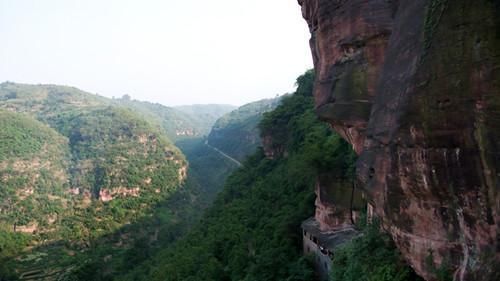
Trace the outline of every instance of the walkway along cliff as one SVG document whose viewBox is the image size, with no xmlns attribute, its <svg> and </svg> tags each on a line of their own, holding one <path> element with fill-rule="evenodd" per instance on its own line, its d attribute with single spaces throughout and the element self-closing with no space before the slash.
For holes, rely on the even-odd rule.
<svg viewBox="0 0 500 281">
<path fill-rule="evenodd" d="M 357 167 L 357 180 L 368 196 L 370 203 L 408 262 L 425 280 L 436 280 L 436 268 L 447 269 L 455 280 L 500 280 L 500 182 L 500 8 L 500 0 L 455 1 L 443 0 L 298 0 L 311 32 L 310 44 L 316 73 L 314 96 L 317 114 L 350 143 L 359 156 Z"/>
</svg>

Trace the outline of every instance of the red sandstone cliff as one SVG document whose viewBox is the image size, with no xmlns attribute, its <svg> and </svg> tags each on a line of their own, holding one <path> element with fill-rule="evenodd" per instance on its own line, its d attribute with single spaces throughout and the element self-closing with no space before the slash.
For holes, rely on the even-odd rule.
<svg viewBox="0 0 500 281">
<path fill-rule="evenodd" d="M 358 218 L 361 210 L 366 208 L 366 202 L 362 196 L 361 190 L 355 188 L 351 182 L 344 180 L 340 180 L 331 174 L 325 173 L 317 176 L 315 191 L 316 196 L 315 205 L 315 218 L 319 225 L 320 231 L 330 231 L 352 225 Z"/>
<path fill-rule="evenodd" d="M 385 226 L 412 267 L 427 280 L 435 280 L 432 263 L 436 267 L 447 265 L 456 280 L 500 280 L 500 184 L 498 180 L 500 171 L 500 21 L 500 0 L 467 1 L 463 0 L 298 0 L 312 35 L 310 42 L 316 72 L 315 97 L 318 115 L 350 142 L 360 156 L 358 163 L 358 177 Z"/>
</svg>

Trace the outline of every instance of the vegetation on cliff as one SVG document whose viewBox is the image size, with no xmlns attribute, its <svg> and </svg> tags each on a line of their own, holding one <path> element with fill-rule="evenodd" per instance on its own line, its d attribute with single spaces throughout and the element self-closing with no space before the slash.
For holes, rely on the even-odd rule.
<svg viewBox="0 0 500 281">
<path fill-rule="evenodd" d="M 242 162 L 247 156 L 252 154 L 261 145 L 260 132 L 257 126 L 261 120 L 264 113 L 272 110 L 277 107 L 281 98 L 276 98 L 272 99 L 266 99 L 250 103 L 242 106 L 226 114 L 216 121 L 208 137 L 209 144 L 219 149 L 225 153 Z"/>
<path fill-rule="evenodd" d="M 422 281 L 403 260 L 390 237 L 385 233 L 381 232 L 380 226 L 377 220 L 370 224 L 366 224 L 364 220 L 360 220 L 361 224 L 357 226 L 362 229 L 362 234 L 336 251 L 334 256 L 331 275 L 331 281 Z"/>
<path fill-rule="evenodd" d="M 72 280 L 112 280 L 124 275 L 140 266 L 181 237 L 198 221 L 202 213 L 211 203 L 217 193 L 221 190 L 226 178 L 235 168 L 234 164 L 209 147 L 204 144 L 204 139 L 188 139 L 179 142 L 179 146 L 185 155 L 190 165 L 187 178 L 185 184 L 168 198 L 155 205 L 150 216 L 146 216 L 139 220 L 118 230 L 112 234 L 97 240 L 93 249 L 75 259 L 66 259 L 68 267 L 74 264 L 80 265 L 71 276 Z"/>
<path fill-rule="evenodd" d="M 134 227 L 123 227 L 135 222 L 144 226 L 150 224 L 145 222 L 155 211 L 169 209 L 194 196 L 195 186 L 185 194 L 178 195 L 181 184 L 186 178 L 187 163 L 183 155 L 166 136 L 164 128 L 130 110 L 116 105 L 110 100 L 69 87 L 46 85 L 30 85 L 3 83 L 0 87 L 0 107 L 10 111 L 0 111 L 0 181 L 1 185 L 0 202 L 0 255 L 1 261 L 0 276 L 12 278 L 19 277 L 26 273 L 39 272 L 33 275 L 38 279 L 48 274 L 69 274 L 92 262 L 93 255 L 111 248 L 115 253 L 123 251 L 157 228 L 149 228 L 141 235 L 130 237 L 125 233 L 133 231 Z M 164 225 L 175 225 L 184 214 L 172 213 L 157 219 Z M 32 247 L 29 251 L 21 252 L 28 246 Z"/>
<path fill-rule="evenodd" d="M 351 181 L 354 174 L 355 154 L 347 143 L 316 117 L 313 107 L 312 88 L 315 73 L 308 71 L 297 79 L 297 89 L 294 94 L 283 97 L 278 107 L 262 116 L 258 128 L 267 141 L 228 178 L 222 192 L 216 197 L 228 174 L 236 168 L 233 163 L 205 144 L 205 138 L 188 138 L 176 141 L 190 163 L 189 174 L 182 187 L 177 188 L 183 176 L 184 157 L 166 136 L 165 119 L 151 117 L 162 111 L 148 111 L 149 104 L 141 104 L 140 116 L 130 110 L 135 104 L 100 103 L 101 98 L 78 93 L 76 102 L 67 97 L 61 103 L 57 87 L 41 88 L 31 96 L 24 92 L 6 91 L 0 106 L 27 114 L 0 112 L 0 120 L 7 130 L 0 137 L 7 140 L 4 145 L 16 146 L 18 140 L 30 136 L 19 148 L 21 153 L 6 147 L 2 155 L 11 162 L 15 158 L 32 160 L 35 154 L 45 159 L 44 153 L 50 151 L 50 162 L 60 168 L 60 194 L 41 193 L 46 202 L 31 194 L 27 198 L 37 198 L 34 202 L 49 211 L 40 217 L 30 216 L 22 221 L 6 223 L 0 231 L 0 276 L 8 280 L 52 277 L 64 280 L 315 280 L 310 258 L 302 255 L 300 223 L 314 213 L 314 186 L 318 176 L 327 172 L 342 180 Z M 388 238 L 368 226 L 364 235 L 348 244 L 335 255 L 333 278 L 338 281 L 357 280 L 383 281 L 388 280 L 414 280 Z M 259 109 L 251 118 L 230 118 L 227 134 L 238 132 L 239 128 L 255 128 L 256 116 L 262 115 Z M 30 227 L 29 222 L 37 222 L 35 233 L 12 232 L 14 226 Z M 20 199 L 11 193 L 2 196 L 4 206 Z M 3 214 L 12 215 L 11 209 L 2 208 Z M 140 194 L 127 194 L 137 186 Z M 35 247 L 24 253 L 19 252 L 30 245 Z M 207 212 L 201 217 L 201 211 L 208 207 Z M 22 188 L 13 186 L 14 193 Z M 265 157 L 271 150 L 273 157 Z M 113 194 L 114 187 L 121 191 Z"/>
<path fill-rule="evenodd" d="M 31 232 L 39 228 L 49 228 L 56 218 L 56 214 L 62 210 L 68 198 L 65 194 L 68 176 L 64 168 L 67 163 L 68 151 L 67 140 L 61 136 L 55 131 L 46 125 L 28 116 L 17 113 L 0 110 L 0 161 L 0 256 L 11 255 L 28 244 L 29 235 L 23 233 Z"/>
<path fill-rule="evenodd" d="M 327 162 L 342 171 L 346 178 L 352 165 L 353 153 L 343 141 L 339 138 L 324 124 L 317 119 L 313 111 L 311 91 L 304 89 L 305 85 L 302 80 L 309 82 L 313 77 L 311 72 L 299 78 L 299 90 L 293 95 L 283 98 L 282 104 L 274 111 L 266 114 L 261 126 L 277 135 L 286 135 L 291 137 L 281 139 L 287 150 L 288 154 L 273 160 L 266 158 L 261 148 L 245 161 L 243 167 L 234 172 L 228 179 L 224 189 L 199 223 L 187 235 L 173 246 L 161 252 L 150 261 L 137 267 L 134 272 L 118 279 L 127 280 L 313 280 L 314 274 L 307 258 L 302 256 L 300 223 L 314 213 L 314 184 L 320 168 L 317 163 Z M 345 148 L 338 150 L 339 155 L 334 161 L 320 158 L 327 157 L 319 150 L 324 149 L 336 150 L 340 147 Z"/>
</svg>

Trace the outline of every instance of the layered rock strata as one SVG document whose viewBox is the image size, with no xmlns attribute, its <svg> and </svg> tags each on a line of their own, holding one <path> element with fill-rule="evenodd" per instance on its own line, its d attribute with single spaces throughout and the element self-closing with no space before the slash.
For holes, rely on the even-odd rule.
<svg viewBox="0 0 500 281">
<path fill-rule="evenodd" d="M 417 273 L 427 280 L 436 280 L 437 269 L 448 270 L 455 280 L 500 280 L 500 182 L 500 63 L 500 1 L 394 0 L 298 0 L 312 35 L 310 42 L 316 74 L 314 95 L 318 115 L 349 141 L 360 156 L 357 166 L 358 179 L 367 193 L 375 211 L 407 260 Z"/>
</svg>

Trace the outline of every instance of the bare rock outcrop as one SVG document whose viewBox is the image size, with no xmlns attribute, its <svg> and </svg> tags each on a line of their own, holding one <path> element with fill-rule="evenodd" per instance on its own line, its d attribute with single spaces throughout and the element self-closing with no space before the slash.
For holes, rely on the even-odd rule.
<svg viewBox="0 0 500 281">
<path fill-rule="evenodd" d="M 315 95 L 317 113 L 348 141 L 360 156 L 357 166 L 358 179 L 367 193 L 375 211 L 407 260 L 417 273 L 427 280 L 436 280 L 435 269 L 440 267 L 449 270 L 455 280 L 500 280 L 500 157 L 498 152 L 500 144 L 500 1 L 494 0 L 467 1 L 429 0 L 298 0 L 312 35 L 310 43 L 316 72 Z"/>
<path fill-rule="evenodd" d="M 316 195 L 315 206 L 315 219 L 318 223 L 320 231 L 333 231 L 337 229 L 341 229 L 352 225 L 359 217 L 361 209 L 366 208 L 366 203 L 362 195 L 361 190 L 355 188 L 355 187 L 351 182 L 344 180 L 340 180 L 327 173 L 325 173 L 317 177 L 315 191 Z"/>
</svg>

